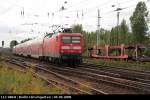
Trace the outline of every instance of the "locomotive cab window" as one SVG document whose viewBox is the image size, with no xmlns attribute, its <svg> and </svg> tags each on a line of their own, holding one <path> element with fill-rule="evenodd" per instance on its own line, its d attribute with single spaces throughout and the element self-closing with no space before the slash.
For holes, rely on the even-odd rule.
<svg viewBox="0 0 150 100">
<path fill-rule="evenodd" d="M 80 37 L 72 37 L 72 43 L 80 43 Z"/>
<path fill-rule="evenodd" d="M 62 42 L 65 43 L 80 43 L 80 37 L 73 37 L 65 36 L 63 37 L 62 38 Z"/>
<path fill-rule="evenodd" d="M 67 37 L 65 36 L 63 37 L 62 38 L 62 42 L 65 43 L 71 43 L 71 37 Z"/>
</svg>

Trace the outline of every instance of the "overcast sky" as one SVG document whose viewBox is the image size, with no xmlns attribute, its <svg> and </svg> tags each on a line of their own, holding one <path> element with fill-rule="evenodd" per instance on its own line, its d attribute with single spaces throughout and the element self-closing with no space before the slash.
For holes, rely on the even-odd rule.
<svg viewBox="0 0 150 100">
<path fill-rule="evenodd" d="M 56 24 L 62 24 L 66 26 L 66 27 L 70 27 L 73 24 L 82 24 L 84 29 L 84 30 L 91 31 L 95 31 L 97 28 L 97 14 L 99 8 L 100 10 L 100 14 L 101 18 L 100 23 L 100 27 L 110 30 L 112 27 L 116 26 L 117 22 L 117 12 L 113 11 L 118 7 L 125 8 L 124 10 L 120 11 L 120 23 L 122 19 L 126 20 L 128 25 L 130 25 L 129 18 L 132 14 L 135 8 L 137 3 L 140 1 L 145 1 L 149 11 L 150 9 L 150 0 L 0 0 L 0 47 L 1 45 L 1 41 L 4 40 L 5 42 L 5 47 L 9 47 L 9 45 L 10 41 L 15 39 L 16 40 L 20 42 L 22 40 L 29 37 L 36 37 L 42 34 L 43 32 L 50 31 L 49 25 L 50 26 Z M 66 9 L 62 11 L 60 9 L 63 5 Z M 21 16 L 21 11 L 24 11 L 24 17 L 22 14 Z M 116 5 L 113 8 L 112 5 Z M 63 2 L 67 1 L 67 3 Z M 49 12 L 49 17 L 48 15 Z"/>
</svg>

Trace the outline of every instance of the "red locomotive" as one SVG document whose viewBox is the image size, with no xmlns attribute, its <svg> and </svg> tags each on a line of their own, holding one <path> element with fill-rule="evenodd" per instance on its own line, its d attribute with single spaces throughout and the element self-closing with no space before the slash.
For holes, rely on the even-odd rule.
<svg viewBox="0 0 150 100">
<path fill-rule="evenodd" d="M 63 32 L 54 33 L 50 33 L 48 34 L 43 38 L 38 38 L 19 44 L 13 48 L 13 54 L 14 54 L 31 57 L 41 59 L 48 60 L 54 63 L 61 63 L 65 62 L 71 64 L 78 64 L 82 62 L 83 43 L 83 37 L 81 33 L 73 33 L 63 30 Z"/>
</svg>

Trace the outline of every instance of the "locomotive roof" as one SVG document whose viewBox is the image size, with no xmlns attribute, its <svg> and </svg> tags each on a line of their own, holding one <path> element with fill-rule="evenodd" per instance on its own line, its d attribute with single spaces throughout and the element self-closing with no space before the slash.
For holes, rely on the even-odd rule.
<svg viewBox="0 0 150 100">
<path fill-rule="evenodd" d="M 65 34 L 71 35 L 69 34 L 74 35 L 83 35 L 80 33 L 65 33 L 59 32 L 58 34 L 64 35 L 62 34 L 66 35 Z"/>
</svg>

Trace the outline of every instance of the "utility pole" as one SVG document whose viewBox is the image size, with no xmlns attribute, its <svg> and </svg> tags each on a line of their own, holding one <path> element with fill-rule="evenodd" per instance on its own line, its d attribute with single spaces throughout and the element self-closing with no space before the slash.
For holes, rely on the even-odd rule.
<svg viewBox="0 0 150 100">
<path fill-rule="evenodd" d="M 116 40 L 116 44 L 119 45 L 119 16 L 120 12 L 118 11 L 123 10 L 123 8 L 119 8 L 119 7 L 115 10 L 113 11 L 117 11 L 117 27 Z"/>
<path fill-rule="evenodd" d="M 98 19 L 97 32 L 97 47 L 98 49 L 99 42 L 100 36 L 99 38 L 100 28 L 100 17 L 101 19 L 100 14 L 100 10 L 98 8 Z"/>
<path fill-rule="evenodd" d="M 119 16 L 120 12 L 117 12 L 117 38 L 116 36 L 117 40 L 116 42 L 118 42 L 115 44 L 119 45 Z"/>
</svg>

